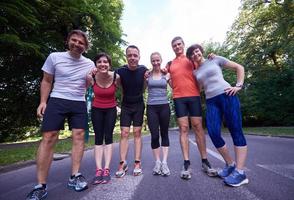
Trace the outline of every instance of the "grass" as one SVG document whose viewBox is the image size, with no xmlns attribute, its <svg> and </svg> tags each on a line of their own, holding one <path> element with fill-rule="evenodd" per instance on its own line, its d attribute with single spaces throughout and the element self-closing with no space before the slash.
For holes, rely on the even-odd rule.
<svg viewBox="0 0 294 200">
<path fill-rule="evenodd" d="M 39 144 L 39 142 L 33 142 L 35 143 L 30 143 L 30 145 L 22 145 L 18 146 L 20 147 L 4 149 L 6 148 L 0 148 L 0 166 L 3 166 L 19 162 L 21 162 L 30 160 L 34 160 L 36 155 Z M 72 143 L 71 138 L 64 139 L 64 135 L 60 135 L 60 139 L 56 144 L 54 150 L 55 153 L 70 153 L 72 145 Z M 85 142 L 85 148 L 92 148 L 94 145 L 94 135 L 90 135 L 89 140 L 86 144 Z M 113 136 L 113 140 L 114 142 L 118 142 L 120 138 L 119 130 L 115 130 L 115 134 Z M 42 138 L 40 137 L 34 137 L 34 139 L 32 140 L 25 140 L 28 141 L 38 141 Z M 142 131 L 142 134 L 145 135 L 147 134 L 147 131 Z M 132 135 L 130 135 L 131 139 Z"/>
<path fill-rule="evenodd" d="M 294 137 L 294 127 L 244 127 L 243 130 L 244 133 L 247 134 L 256 135 L 273 136 L 281 136 Z M 224 132 L 229 133 L 228 129 L 224 128 L 223 131 Z"/>
<path fill-rule="evenodd" d="M 19 147 L 8 149 L 0 148 L 0 166 L 3 166 L 24 161 L 33 160 L 35 159 L 35 157 L 39 143 L 38 142 L 34 143 L 30 143 L 30 145 L 22 145 Z M 270 136 L 281 136 L 294 137 L 294 127 L 245 127 L 243 129 L 245 134 L 250 134 Z M 57 143 L 55 147 L 55 153 L 69 153 L 71 150 L 71 139 L 61 139 L 71 135 L 67 133 L 62 134 L 60 139 Z M 86 148 L 92 148 L 94 145 L 94 136 L 90 135 L 89 141 L 86 145 Z M 118 142 L 120 137 L 119 128 L 115 128 L 114 142 Z M 41 139 L 40 137 L 36 138 L 35 136 L 34 141 L 38 141 Z M 144 135 L 148 134 L 147 130 L 142 132 Z M 228 133 L 228 129 L 223 129 L 223 131 Z M 132 135 L 129 136 L 132 137 Z"/>
</svg>

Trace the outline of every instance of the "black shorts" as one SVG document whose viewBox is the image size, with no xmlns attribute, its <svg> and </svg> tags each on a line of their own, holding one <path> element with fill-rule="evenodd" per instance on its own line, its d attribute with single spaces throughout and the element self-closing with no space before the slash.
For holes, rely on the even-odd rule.
<svg viewBox="0 0 294 200">
<path fill-rule="evenodd" d="M 201 99 L 200 96 L 194 96 L 192 97 L 187 97 L 177 98 L 173 99 L 176 116 L 178 118 L 187 116 L 192 117 L 202 117 Z"/>
<path fill-rule="evenodd" d="M 64 130 L 64 123 L 66 118 L 68 119 L 69 129 L 86 129 L 87 123 L 87 113 L 86 102 L 82 101 L 75 101 L 63 99 L 58 98 L 50 97 L 43 117 L 41 132 L 54 131 Z"/>
<path fill-rule="evenodd" d="M 132 124 L 134 127 L 138 127 L 142 126 L 143 122 L 143 118 L 145 106 L 143 102 L 142 103 L 126 104 L 122 104 L 121 110 L 120 121 L 120 126 L 123 127 L 130 127 Z"/>
</svg>

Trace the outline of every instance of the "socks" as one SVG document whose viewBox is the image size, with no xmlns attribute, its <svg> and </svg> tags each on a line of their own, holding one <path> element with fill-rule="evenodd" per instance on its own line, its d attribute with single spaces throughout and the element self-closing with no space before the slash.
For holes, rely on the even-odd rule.
<svg viewBox="0 0 294 200">
<path fill-rule="evenodd" d="M 205 163 L 210 169 L 211 167 L 211 166 L 207 158 L 206 159 L 202 159 L 202 163 Z"/>
<path fill-rule="evenodd" d="M 235 169 L 237 170 L 239 174 L 244 174 L 244 170 L 239 169 Z"/>
<path fill-rule="evenodd" d="M 188 168 L 190 165 L 190 160 L 184 160 L 184 169 L 187 170 L 188 170 Z"/>
</svg>

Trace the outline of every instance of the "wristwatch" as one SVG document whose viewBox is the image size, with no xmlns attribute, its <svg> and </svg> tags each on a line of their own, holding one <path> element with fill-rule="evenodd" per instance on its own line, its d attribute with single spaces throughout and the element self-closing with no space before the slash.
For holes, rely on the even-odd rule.
<svg viewBox="0 0 294 200">
<path fill-rule="evenodd" d="M 239 83 L 236 83 L 235 87 L 243 88 L 243 85 Z"/>
</svg>

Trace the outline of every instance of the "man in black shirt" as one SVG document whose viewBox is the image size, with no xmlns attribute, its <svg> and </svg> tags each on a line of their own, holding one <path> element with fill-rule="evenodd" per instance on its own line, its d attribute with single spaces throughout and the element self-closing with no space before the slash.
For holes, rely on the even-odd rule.
<svg viewBox="0 0 294 200">
<path fill-rule="evenodd" d="M 118 170 L 116 173 L 116 177 L 123 177 L 128 169 L 127 163 L 126 159 L 128 150 L 128 138 L 130 131 L 130 126 L 133 125 L 133 129 L 135 149 L 135 159 L 133 175 L 137 176 L 142 174 L 141 161 L 142 141 L 141 136 L 141 132 L 143 121 L 144 110 L 145 108 L 143 100 L 144 84 L 145 74 L 148 69 L 143 65 L 139 65 L 140 55 L 139 48 L 133 45 L 129 45 L 126 50 L 126 56 L 128 64 L 123 66 L 116 71 L 120 76 L 123 97 L 122 102 L 120 121 L 121 130 L 120 149 L 120 162 Z"/>
</svg>

